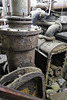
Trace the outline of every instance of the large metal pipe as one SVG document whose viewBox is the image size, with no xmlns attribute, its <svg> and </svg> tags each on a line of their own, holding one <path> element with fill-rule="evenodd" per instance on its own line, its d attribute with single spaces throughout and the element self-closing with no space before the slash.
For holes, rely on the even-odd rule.
<svg viewBox="0 0 67 100">
<path fill-rule="evenodd" d="M 67 0 L 55 0 L 55 1 L 52 6 L 52 9 L 56 10 L 59 9 L 66 9 L 67 7 Z"/>
<path fill-rule="evenodd" d="M 11 0 L 11 12 L 12 16 L 25 16 L 23 15 L 27 16 L 28 14 L 28 0 L 18 0 L 20 1 L 16 0 Z"/>
<path fill-rule="evenodd" d="M 49 6 L 48 3 L 37 3 L 36 6 L 36 8 L 40 8 L 45 10 L 46 8 L 47 10 Z"/>
<path fill-rule="evenodd" d="M 65 9 L 67 8 L 67 0 L 54 0 L 56 1 L 52 3 L 52 9 L 51 7 L 52 10 Z M 49 9 L 50 4 L 49 6 L 49 0 L 46 1 L 48 2 L 43 3 L 39 3 L 35 6 L 38 8 L 45 9 Z"/>
</svg>

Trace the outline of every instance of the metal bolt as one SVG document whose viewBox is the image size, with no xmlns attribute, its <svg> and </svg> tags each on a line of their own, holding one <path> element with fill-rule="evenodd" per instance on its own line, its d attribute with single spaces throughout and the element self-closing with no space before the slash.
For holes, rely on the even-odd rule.
<svg viewBox="0 0 67 100">
<path fill-rule="evenodd" d="M 37 28 L 34 29 L 37 30 Z"/>
<path fill-rule="evenodd" d="M 30 29 L 27 30 L 30 31 Z"/>
<path fill-rule="evenodd" d="M 7 29 L 7 31 L 10 31 L 10 29 Z"/>
<path fill-rule="evenodd" d="M 23 17 L 25 15 L 23 11 Z"/>
<path fill-rule="evenodd" d="M 18 30 L 19 32 L 19 29 Z"/>
<path fill-rule="evenodd" d="M 19 74 L 18 77 L 21 77 L 23 75 Z"/>
<path fill-rule="evenodd" d="M 40 25 L 39 28 L 40 29 L 41 29 Z"/>
<path fill-rule="evenodd" d="M 30 17 L 32 17 L 32 14 L 30 14 Z"/>
</svg>

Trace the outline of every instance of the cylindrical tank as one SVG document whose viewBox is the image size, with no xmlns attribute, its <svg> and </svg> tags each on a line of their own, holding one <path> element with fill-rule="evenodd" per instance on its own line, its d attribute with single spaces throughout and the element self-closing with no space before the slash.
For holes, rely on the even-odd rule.
<svg viewBox="0 0 67 100">
<path fill-rule="evenodd" d="M 28 15 L 28 0 L 19 0 L 19 3 L 18 0 L 11 0 L 11 12 L 12 16 L 22 16 L 26 15 L 24 16 Z"/>
<path fill-rule="evenodd" d="M 52 9 L 56 9 L 54 10 L 59 9 L 66 9 L 67 7 L 67 0 L 54 0 L 57 2 L 53 3 Z"/>
<path fill-rule="evenodd" d="M 67 7 L 67 0 L 54 0 L 56 1 L 51 4 L 53 10 L 64 9 L 66 9 Z M 50 5 L 50 0 L 47 0 L 47 2 L 44 2 L 46 0 L 43 0 L 43 2 L 44 3 L 37 3 L 36 7 L 39 8 L 46 9 L 44 8 L 48 9 Z"/>
<path fill-rule="evenodd" d="M 1 34 L 2 32 L 2 48 L 6 50 L 7 57 L 9 66 L 9 70 L 10 72 L 18 68 L 19 67 L 21 67 L 34 66 L 35 52 L 35 48 L 37 47 L 38 39 L 38 34 L 42 32 L 41 28 L 39 28 L 30 24 L 32 24 L 32 19 L 29 15 L 28 17 L 28 12 L 30 8 L 29 9 L 30 1 L 31 0 L 11 0 L 12 14 L 11 12 L 12 16 L 7 17 L 8 28 L 7 26 L 4 31 L 2 26 L 2 30 L 0 29 Z M 24 12 L 24 17 L 23 15 Z"/>
</svg>

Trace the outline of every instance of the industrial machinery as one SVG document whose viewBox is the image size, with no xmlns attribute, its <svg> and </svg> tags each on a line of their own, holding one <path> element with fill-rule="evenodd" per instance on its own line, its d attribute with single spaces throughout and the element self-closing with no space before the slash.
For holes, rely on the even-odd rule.
<svg viewBox="0 0 67 100">
<path fill-rule="evenodd" d="M 67 98 L 67 42 L 67 0 L 37 0 L 38 2 L 35 8 L 36 10 L 31 11 L 31 14 L 30 11 L 30 0 L 10 0 L 10 10 L 8 14 L 9 16 L 6 17 L 8 25 L 1 27 L 0 26 L 0 31 L 2 44 L 1 49 L 2 53 L 6 53 L 7 57 L 6 59 L 6 56 L 2 56 L 5 58 L 4 61 L 5 65 L 4 66 L 2 61 L 1 63 L 0 74 L 0 95 L 1 100 L 9 100 L 13 99 L 14 100 L 18 100 L 18 98 L 21 100 L 66 100 Z M 33 26 L 32 24 L 33 21 Z"/>
<path fill-rule="evenodd" d="M 45 96 L 45 82 L 44 75 L 41 70 L 35 67 L 35 62 L 34 64 L 35 56 L 35 48 L 37 47 L 38 39 L 38 34 L 42 32 L 41 28 L 32 25 L 32 20 L 31 16 L 29 16 L 30 3 L 29 0 L 19 0 L 21 1 L 15 0 L 11 0 L 11 16 L 6 17 L 8 25 L 7 25 L 0 27 L 1 38 L 2 42 L 2 48 L 1 46 L 2 53 L 4 50 L 7 56 L 8 66 L 8 68 L 4 67 L 4 71 L 5 69 L 7 70 L 7 74 L 6 75 L 2 75 L 2 73 L 0 73 L 1 75 L 0 84 L 8 87 L 22 92 L 23 93 L 30 95 L 35 96 L 42 99 L 43 98 L 44 100 Z M 1 98 L 6 98 L 6 95 L 2 95 Z M 0 92 L 1 94 L 2 92 L 2 91 Z M 13 96 L 12 93 L 11 95 Z M 2 67 L 1 69 L 3 69 Z M 13 99 L 15 100 L 15 98 Z M 41 84 L 38 84 L 39 83 Z M 34 100 L 34 97 L 33 98 Z"/>
<path fill-rule="evenodd" d="M 38 43 L 38 45 L 36 49 L 35 62 L 36 66 L 41 69 L 45 76 L 45 89 L 46 97 L 44 97 L 48 100 L 55 100 L 54 98 L 56 98 L 56 100 L 61 100 L 67 99 L 66 97 L 67 83 L 66 75 L 67 71 L 67 0 L 42 0 L 41 2 L 37 3 L 36 8 L 37 9 L 31 12 L 33 17 L 33 24 L 36 25 L 41 26 L 41 27 L 43 31 L 39 36 Z M 63 99 L 62 96 L 59 95 L 63 95 Z"/>
</svg>

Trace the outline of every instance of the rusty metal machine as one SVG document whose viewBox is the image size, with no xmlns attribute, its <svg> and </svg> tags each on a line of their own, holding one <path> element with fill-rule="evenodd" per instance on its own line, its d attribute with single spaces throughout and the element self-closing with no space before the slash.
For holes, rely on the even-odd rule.
<svg viewBox="0 0 67 100">
<path fill-rule="evenodd" d="M 45 91 L 46 95 L 45 98 L 48 100 L 62 100 L 67 99 L 67 93 L 66 95 L 67 85 L 67 81 L 66 77 L 67 77 L 66 75 L 67 71 L 67 0 L 42 0 L 41 2 L 37 3 L 35 10 L 31 12 L 33 17 L 33 23 L 34 25 L 38 25 L 41 26 L 41 27 L 43 31 L 39 36 L 38 43 L 38 45 L 36 49 L 35 59 L 35 63 L 37 67 L 41 69 L 45 76 L 45 89 L 46 87 Z M 63 99 L 62 96 L 59 95 L 63 95 Z"/>
<path fill-rule="evenodd" d="M 66 68 L 67 68 L 66 66 L 67 60 L 66 62 L 67 58 L 67 44 L 57 40 L 50 41 L 46 41 L 42 35 L 39 36 L 38 46 L 36 50 L 36 61 L 35 59 L 36 63 L 37 67 L 38 67 L 42 70 L 45 75 L 45 80 L 46 92 L 46 96 L 47 100 L 48 100 L 51 98 L 49 97 L 56 93 L 60 93 L 61 91 L 65 91 L 67 87 L 67 81 L 65 77 L 66 75 L 66 71 L 67 73 Z M 58 97 L 57 100 L 59 100 Z M 50 99 L 53 100 L 55 99 Z M 40 66 L 42 67 L 39 67 Z"/>
<path fill-rule="evenodd" d="M 0 95 L 1 100 L 18 100 L 18 98 L 21 100 L 67 100 L 67 0 L 37 0 L 38 2 L 35 8 L 36 10 L 30 12 L 30 0 L 10 0 L 10 6 L 8 6 L 8 16 L 6 17 L 8 25 L 1 27 L 0 28 L 0 32 L 2 44 L 1 50 L 6 53 L 7 57 L 6 59 L 6 56 L 3 56 L 5 65 L 4 66 L 2 61 L 1 60 L 0 75 Z M 33 26 L 32 24 L 33 21 Z"/>
<path fill-rule="evenodd" d="M 30 15 L 29 17 L 30 4 L 30 0 L 11 0 L 10 5 L 11 3 L 11 16 L 6 17 L 8 25 L 9 26 L 4 26 L 0 28 L 1 37 L 2 43 L 2 47 L 1 49 L 5 51 L 7 56 L 8 66 L 8 74 L 4 75 L 1 74 L 0 84 L 8 87 L 19 91 L 26 94 L 38 97 L 39 98 L 44 99 L 45 97 L 45 82 L 44 75 L 40 69 L 38 67 L 37 69 L 34 62 L 35 58 L 35 48 L 37 47 L 38 41 L 38 34 L 42 32 L 41 28 L 37 26 L 33 26 L 32 23 L 32 19 Z M 12 98 L 13 96 L 13 90 L 12 93 L 9 98 L 5 97 L 9 94 L 8 92 L 7 95 L 2 94 L 1 98 L 6 98 L 10 100 L 12 95 Z M 1 89 L 0 92 L 1 94 L 2 92 L 5 93 L 2 90 L 2 88 L 0 88 Z M 18 96 L 20 93 L 17 92 Z M 21 98 L 21 94 L 19 97 Z M 32 97 L 33 99 L 34 100 L 34 97 Z M 16 99 L 15 97 L 14 100 Z M 30 100 L 30 98 L 28 99 Z"/>
</svg>

